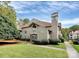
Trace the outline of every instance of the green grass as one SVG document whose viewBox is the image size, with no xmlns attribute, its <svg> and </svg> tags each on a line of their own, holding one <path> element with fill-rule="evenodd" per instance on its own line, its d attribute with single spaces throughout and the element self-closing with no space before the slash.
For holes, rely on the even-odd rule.
<svg viewBox="0 0 79 59">
<path fill-rule="evenodd" d="M 48 46 L 59 48 L 66 49 L 65 44 L 64 43 L 60 43 L 57 45 L 50 45 Z"/>
<path fill-rule="evenodd" d="M 77 50 L 75 51 L 79 52 L 79 45 L 73 44 L 71 45 Z"/>
<path fill-rule="evenodd" d="M 18 45 L 6 46 L 1 46 L 0 49 L 0 59 L 1 57 L 8 58 L 64 58 L 68 57 L 67 54 L 67 52 L 66 51 L 54 50 L 45 48 L 41 48 L 33 45 L 25 44 L 16 44 Z"/>
</svg>

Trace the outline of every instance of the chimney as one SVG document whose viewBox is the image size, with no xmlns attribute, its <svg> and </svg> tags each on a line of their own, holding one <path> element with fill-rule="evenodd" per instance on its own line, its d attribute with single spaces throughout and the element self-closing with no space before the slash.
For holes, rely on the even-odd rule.
<svg viewBox="0 0 79 59">
<path fill-rule="evenodd" d="M 58 21 L 58 12 L 55 12 L 51 14 L 52 22 L 54 21 L 52 20 Z"/>
<path fill-rule="evenodd" d="M 55 13 L 51 14 L 52 22 L 51 21 L 52 27 L 52 32 L 53 32 L 52 36 L 52 40 L 55 41 L 59 41 L 58 32 L 59 34 L 58 23 L 58 12 L 53 12 Z"/>
</svg>

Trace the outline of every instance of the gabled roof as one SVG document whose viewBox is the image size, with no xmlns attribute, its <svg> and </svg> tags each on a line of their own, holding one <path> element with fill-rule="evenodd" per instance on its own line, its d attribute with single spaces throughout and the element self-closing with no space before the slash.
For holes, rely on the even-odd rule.
<svg viewBox="0 0 79 59">
<path fill-rule="evenodd" d="M 79 33 L 79 30 L 77 30 L 73 33 Z"/>
<path fill-rule="evenodd" d="M 79 30 L 74 30 L 76 31 L 72 31 L 68 34 L 79 34 Z"/>
<path fill-rule="evenodd" d="M 35 24 L 39 26 L 46 27 L 51 27 L 51 23 L 46 22 L 37 20 L 38 19 L 34 19 L 32 20 L 31 21 L 31 22 L 25 26 L 21 27 L 24 28 L 26 28 L 32 26 L 30 25 Z"/>
<path fill-rule="evenodd" d="M 39 26 L 46 27 L 51 27 L 52 25 L 52 23 L 41 21 L 36 19 L 32 19 L 34 20 L 30 20 L 32 21 L 21 28 L 23 29 L 24 28 L 28 28 L 29 27 L 33 24 L 35 24 Z M 60 24 L 60 22 L 58 26 L 62 26 Z"/>
<path fill-rule="evenodd" d="M 52 24 L 47 22 L 41 21 L 35 19 L 30 22 L 32 22 L 40 26 L 44 26 L 44 27 L 48 26 L 52 26 L 50 25 Z"/>
</svg>

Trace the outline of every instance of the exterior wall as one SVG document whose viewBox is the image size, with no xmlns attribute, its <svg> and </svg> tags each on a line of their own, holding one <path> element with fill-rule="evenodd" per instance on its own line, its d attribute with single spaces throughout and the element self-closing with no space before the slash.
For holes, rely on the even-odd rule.
<svg viewBox="0 0 79 59">
<path fill-rule="evenodd" d="M 58 36 L 62 38 L 62 34 L 61 29 L 62 27 L 60 22 L 58 25 Z"/>
<path fill-rule="evenodd" d="M 47 29 L 43 27 L 38 27 L 38 31 L 37 29 L 38 35 L 38 40 L 43 41 L 49 41 L 49 34 Z"/>
<path fill-rule="evenodd" d="M 59 34 L 58 22 L 58 14 L 53 14 L 52 17 L 52 32 L 53 32 L 52 36 L 52 40 L 55 41 L 59 41 L 59 36 L 58 32 Z"/>
<path fill-rule="evenodd" d="M 72 34 L 72 35 L 73 36 L 69 35 L 69 39 L 76 39 L 77 37 L 77 35 L 76 34 Z"/>
<path fill-rule="evenodd" d="M 75 39 L 79 38 L 79 32 L 73 32 L 73 31 L 69 33 L 69 39 Z"/>
<path fill-rule="evenodd" d="M 75 33 L 71 32 L 69 34 L 69 39 L 74 39 L 74 35 L 73 34 Z"/>
<path fill-rule="evenodd" d="M 30 39 L 30 35 L 33 34 L 37 34 L 37 41 L 44 42 L 44 41 L 49 42 L 50 35 L 49 34 L 48 30 L 52 31 L 51 41 L 53 42 L 54 41 L 59 41 L 59 35 L 61 35 L 61 31 L 58 30 L 60 30 L 58 26 L 58 13 L 56 13 L 52 15 L 52 23 L 51 24 L 52 26 L 48 28 L 43 27 L 39 26 L 35 27 L 37 28 L 33 28 L 31 27 L 22 29 L 21 36 L 23 37 L 21 38 Z M 35 21 L 34 20 L 34 22 L 35 22 Z"/>
<path fill-rule="evenodd" d="M 20 32 L 21 38 L 22 39 L 28 39 L 28 35 L 27 37 L 28 33 L 27 35 L 26 32 L 22 30 L 22 32 Z"/>
<path fill-rule="evenodd" d="M 23 38 L 30 39 L 30 35 L 33 34 L 37 34 L 37 41 L 43 42 L 44 41 L 49 42 L 49 33 L 47 29 L 43 27 L 38 27 L 34 28 L 31 27 L 27 28 L 26 28 L 22 30 L 23 32 L 21 33 L 22 37 Z M 26 33 L 23 33 L 25 32 L 26 30 Z"/>
<path fill-rule="evenodd" d="M 61 37 L 62 39 L 62 35 L 60 27 L 58 27 L 58 35 L 59 37 L 57 38 Z"/>
</svg>

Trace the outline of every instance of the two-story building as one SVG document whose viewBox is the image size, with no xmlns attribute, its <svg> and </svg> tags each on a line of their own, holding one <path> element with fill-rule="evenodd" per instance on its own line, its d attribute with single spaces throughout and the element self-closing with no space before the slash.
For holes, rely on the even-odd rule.
<svg viewBox="0 0 79 59">
<path fill-rule="evenodd" d="M 69 34 L 69 39 L 78 39 L 79 37 L 79 30 L 74 30 L 76 31 L 71 31 Z"/>
<path fill-rule="evenodd" d="M 21 29 L 21 33 L 19 34 L 21 34 L 21 38 L 28 40 L 28 38 L 31 42 L 38 43 L 58 43 L 60 41 L 59 36 L 61 36 L 61 23 L 58 23 L 58 12 L 54 12 L 51 16 L 51 20 L 52 18 L 51 22 L 46 22 L 35 19 L 32 19 L 30 23 L 29 24 L 22 27 Z"/>
</svg>

